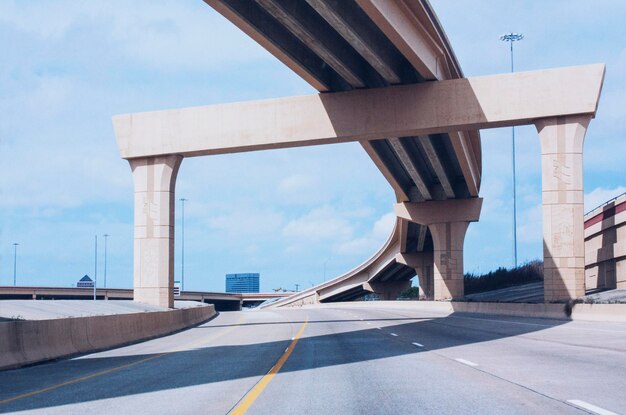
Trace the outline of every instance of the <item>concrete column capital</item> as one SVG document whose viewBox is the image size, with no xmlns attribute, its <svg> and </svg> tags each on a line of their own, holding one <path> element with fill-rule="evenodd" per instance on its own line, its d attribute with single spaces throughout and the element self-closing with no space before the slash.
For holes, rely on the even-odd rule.
<svg viewBox="0 0 626 415">
<path fill-rule="evenodd" d="M 542 155 L 554 154 L 559 153 L 565 154 L 572 153 L 582 153 L 584 139 L 587 129 L 592 117 L 589 113 L 584 115 L 575 115 L 554 117 L 539 119 L 534 122 L 540 137 Z"/>
<path fill-rule="evenodd" d="M 394 211 L 398 217 L 417 223 L 425 225 L 430 225 L 438 223 L 461 222 L 471 222 L 478 221 L 482 205 L 483 198 L 473 198 L 469 199 L 453 199 L 437 201 L 415 202 L 410 202 L 398 203 L 394 205 Z"/>
<path fill-rule="evenodd" d="M 432 251 L 428 252 L 404 253 L 397 253 L 395 257 L 396 262 L 410 267 L 416 269 L 420 268 L 424 266 L 432 265 L 433 257 L 433 252 Z"/>
</svg>

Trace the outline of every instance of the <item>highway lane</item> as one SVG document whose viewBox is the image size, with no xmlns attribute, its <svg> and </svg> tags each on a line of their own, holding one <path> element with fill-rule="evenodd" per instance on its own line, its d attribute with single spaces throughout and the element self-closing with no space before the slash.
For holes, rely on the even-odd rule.
<svg viewBox="0 0 626 415">
<path fill-rule="evenodd" d="M 446 316 L 373 303 L 366 305 L 338 305 L 331 308 L 316 308 L 223 313 L 207 324 L 167 337 L 91 355 L 0 373 L 0 413 L 12 412 L 45 414 L 102 413 L 164 414 L 181 413 L 315 414 L 456 413 L 542 413 L 626 413 L 626 324 L 569 322 L 467 315 Z"/>
</svg>

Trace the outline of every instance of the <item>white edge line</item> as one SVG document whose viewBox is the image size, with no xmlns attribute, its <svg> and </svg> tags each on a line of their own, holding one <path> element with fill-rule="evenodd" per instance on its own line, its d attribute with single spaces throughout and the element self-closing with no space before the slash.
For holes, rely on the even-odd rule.
<svg viewBox="0 0 626 415">
<path fill-rule="evenodd" d="M 424 347 L 424 345 L 416 342 L 411 343 L 415 346 L 420 347 Z"/>
<path fill-rule="evenodd" d="M 470 366 L 475 367 L 479 365 L 475 363 L 461 358 L 456 358 L 455 360 L 460 363 Z"/>
<path fill-rule="evenodd" d="M 596 414 L 601 415 L 619 415 L 611 411 L 607 410 L 586 402 L 579 400 L 568 400 L 567 402 L 584 409 L 591 411 Z"/>
</svg>

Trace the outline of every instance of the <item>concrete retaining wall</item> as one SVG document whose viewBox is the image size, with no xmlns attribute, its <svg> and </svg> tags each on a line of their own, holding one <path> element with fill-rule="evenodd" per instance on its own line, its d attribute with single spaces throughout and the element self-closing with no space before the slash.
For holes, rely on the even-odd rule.
<svg viewBox="0 0 626 415">
<path fill-rule="evenodd" d="M 190 327 L 208 320 L 216 314 L 213 304 L 203 306 L 163 311 L 59 319 L 4 322 L 0 323 L 0 369 L 6 369 L 48 360 L 93 352 L 165 335 Z"/>
<path fill-rule="evenodd" d="M 461 313 L 473 313 L 508 316 L 557 319 L 570 320 L 616 322 L 626 323 L 626 304 L 573 304 L 570 308 L 566 304 L 546 303 L 535 304 L 525 303 L 499 303 L 477 302 L 448 302 L 426 301 L 381 301 L 377 302 L 353 302 L 317 304 L 307 307 L 332 308 L 339 304 L 343 307 L 352 307 L 359 308 L 374 307 L 378 304 L 383 304 L 387 307 L 399 309 L 405 309 L 425 311 L 446 315 L 456 312 Z"/>
</svg>

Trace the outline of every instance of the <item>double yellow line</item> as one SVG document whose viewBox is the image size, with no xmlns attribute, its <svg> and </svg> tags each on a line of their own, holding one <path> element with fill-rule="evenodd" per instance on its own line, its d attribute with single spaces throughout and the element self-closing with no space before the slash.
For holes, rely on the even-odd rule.
<svg viewBox="0 0 626 415">
<path fill-rule="evenodd" d="M 248 392 L 240 402 L 230 413 L 233 415 L 244 415 L 250 407 L 280 370 L 290 356 L 308 324 L 308 318 L 300 328 L 298 332 L 285 352 L 277 362 L 263 378 Z"/>
</svg>

